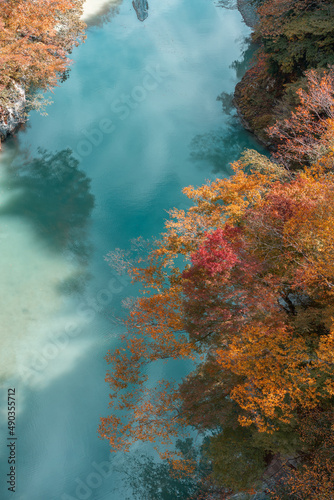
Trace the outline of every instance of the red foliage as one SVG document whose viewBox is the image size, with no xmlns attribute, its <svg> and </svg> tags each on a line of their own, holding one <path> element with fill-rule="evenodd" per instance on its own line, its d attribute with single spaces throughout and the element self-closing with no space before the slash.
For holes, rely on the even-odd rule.
<svg viewBox="0 0 334 500">
<path fill-rule="evenodd" d="M 239 234 L 239 230 L 228 226 L 223 229 L 218 229 L 211 233 L 206 233 L 206 240 L 191 257 L 192 264 L 203 268 L 212 276 L 218 273 L 227 272 L 232 269 L 239 260 L 237 255 L 228 238 Z"/>
</svg>

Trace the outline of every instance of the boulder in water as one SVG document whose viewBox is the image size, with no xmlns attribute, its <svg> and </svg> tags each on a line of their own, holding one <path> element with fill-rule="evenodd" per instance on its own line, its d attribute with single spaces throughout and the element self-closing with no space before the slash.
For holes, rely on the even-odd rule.
<svg viewBox="0 0 334 500">
<path fill-rule="evenodd" d="M 138 20 L 143 21 L 148 17 L 148 11 L 149 7 L 148 2 L 147 0 L 133 0 L 132 4 L 137 15 Z"/>
</svg>

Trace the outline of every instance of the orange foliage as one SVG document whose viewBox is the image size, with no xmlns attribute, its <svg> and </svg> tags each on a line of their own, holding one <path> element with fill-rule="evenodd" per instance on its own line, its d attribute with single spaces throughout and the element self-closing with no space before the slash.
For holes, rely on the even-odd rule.
<svg viewBox="0 0 334 500">
<path fill-rule="evenodd" d="M 35 0 L 5 0 L 1 2 L 0 21 L 0 66 L 1 70 L 0 89 L 2 96 L 2 107 L 11 99 L 11 93 L 15 92 L 15 84 L 20 84 L 26 90 L 39 88 L 45 90 L 55 86 L 59 77 L 67 68 L 69 64 L 68 53 L 76 45 L 84 39 L 84 32 L 85 24 L 80 21 L 83 0 L 44 0 L 36 2 Z"/>
<path fill-rule="evenodd" d="M 279 500 L 282 498 L 281 493 L 281 488 L 293 498 L 300 500 L 332 500 L 334 493 L 334 463 L 333 459 L 334 439 L 334 412 L 333 407 L 322 409 L 317 407 L 311 411 L 305 412 L 301 415 L 299 433 L 306 452 L 302 454 L 303 460 L 301 465 L 296 469 L 287 469 L 285 475 L 283 485 L 279 482 L 271 493 L 272 500 Z"/>
<path fill-rule="evenodd" d="M 333 397 L 334 384 L 332 319 L 334 312 L 334 246 L 332 230 L 334 219 L 334 179 L 327 169 L 326 157 L 304 172 L 292 175 L 282 167 L 250 150 L 234 165 L 235 175 L 229 179 L 221 179 L 196 189 L 190 187 L 184 190 L 194 204 L 188 211 L 174 210 L 166 224 L 167 231 L 152 253 L 147 267 L 134 270 L 135 278 L 143 283 L 143 295 L 138 301 L 128 320 L 128 335 L 124 340 L 124 349 L 108 353 L 107 360 L 111 367 L 106 379 L 112 389 L 111 402 L 112 416 L 101 419 L 100 434 L 109 441 L 113 450 L 127 449 L 138 439 L 171 444 L 181 427 L 190 424 L 203 428 L 223 425 L 237 409 L 241 425 L 254 425 L 262 432 L 271 432 L 295 419 L 301 408 L 311 410 Z M 148 387 L 146 367 L 149 362 L 170 358 L 187 358 L 199 360 L 201 355 L 205 356 L 194 374 L 184 381 L 180 389 L 171 383 L 164 381 L 152 389 Z M 184 272 L 175 265 L 175 258 L 181 255 L 188 263 Z M 126 416 L 116 416 L 120 410 L 126 410 Z"/>
<path fill-rule="evenodd" d="M 278 141 L 278 147 L 275 156 L 280 162 L 289 165 L 304 165 L 318 160 L 326 154 L 333 153 L 334 107 L 334 68 L 320 74 L 314 70 L 306 71 L 307 81 L 307 90 L 299 89 L 297 93 L 300 103 L 292 113 L 290 118 L 276 122 L 276 124 L 268 129 L 270 137 Z"/>
</svg>

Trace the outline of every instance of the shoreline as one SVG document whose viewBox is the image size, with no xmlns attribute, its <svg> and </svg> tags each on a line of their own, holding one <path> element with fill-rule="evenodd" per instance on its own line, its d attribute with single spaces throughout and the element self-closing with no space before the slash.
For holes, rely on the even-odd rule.
<svg viewBox="0 0 334 500">
<path fill-rule="evenodd" d="M 244 129 L 251 133 L 258 143 L 268 149 L 270 150 L 271 144 L 263 139 L 257 135 L 248 122 L 243 113 L 238 103 L 238 98 L 240 90 L 240 86 L 241 80 L 236 85 L 234 90 L 232 102 L 236 110 L 242 126 Z M 240 13 L 242 17 L 244 22 L 248 27 L 253 29 L 256 25 L 259 19 L 256 7 L 251 4 L 249 0 L 237 0 L 237 8 Z"/>
<path fill-rule="evenodd" d="M 26 121 L 25 117 L 26 97 L 24 89 L 18 84 L 16 84 L 18 94 L 17 98 L 13 100 L 12 105 L 6 109 L 4 118 L 0 120 L 0 152 L 2 149 L 2 144 L 6 139 L 7 137 L 12 135 L 24 125 Z M 123 0 L 86 0 L 83 5 L 83 12 L 81 18 L 82 21 L 86 23 L 88 27 L 99 23 L 100 19 L 107 15 L 112 9 L 115 9 L 120 6 Z"/>
</svg>

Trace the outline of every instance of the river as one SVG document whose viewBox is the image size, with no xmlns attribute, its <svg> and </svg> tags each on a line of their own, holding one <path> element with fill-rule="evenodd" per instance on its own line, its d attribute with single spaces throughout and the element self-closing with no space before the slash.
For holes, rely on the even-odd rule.
<svg viewBox="0 0 334 500">
<path fill-rule="evenodd" d="M 127 280 L 116 275 L 103 257 L 118 248 L 130 248 L 132 239 L 155 237 L 162 231 L 168 208 L 186 208 L 189 204 L 181 191 L 184 186 L 202 184 L 205 180 L 231 174 L 227 163 L 237 158 L 243 147 L 258 147 L 235 119 L 222 110 L 222 103 L 216 98 L 223 92 L 232 93 L 242 71 L 242 54 L 249 31 L 237 10 L 219 7 L 211 0 L 149 0 L 148 16 L 141 22 L 130 0 L 123 0 L 105 24 L 96 22 L 89 27 L 86 43 L 73 51 L 74 62 L 69 78 L 49 95 L 53 103 L 47 107 L 47 117 L 33 112 L 25 129 L 6 142 L 0 159 L 1 331 L 1 399 L 0 500 L 132 499 L 131 492 L 124 481 L 127 460 L 120 455 L 113 457 L 111 471 L 103 474 L 103 462 L 110 460 L 108 443 L 97 439 L 99 417 L 108 413 L 108 388 L 104 382 L 107 366 L 103 356 L 118 343 L 122 328 L 118 322 L 122 299 L 136 293 Z M 15 388 L 16 408 L 15 448 L 16 456 L 16 492 L 8 491 L 7 388 Z M 178 364 L 176 376 L 183 377 L 190 366 Z M 167 365 L 152 378 L 159 378 L 175 368 Z M 133 453 L 142 451 L 138 445 Z"/>
</svg>

